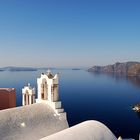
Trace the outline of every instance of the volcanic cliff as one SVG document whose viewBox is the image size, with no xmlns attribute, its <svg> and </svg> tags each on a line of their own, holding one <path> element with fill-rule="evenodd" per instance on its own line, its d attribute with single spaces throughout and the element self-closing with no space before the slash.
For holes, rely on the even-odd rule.
<svg viewBox="0 0 140 140">
<path fill-rule="evenodd" d="M 138 62 L 130 62 L 120 63 L 118 62 L 112 65 L 102 66 L 93 66 L 92 68 L 88 69 L 89 72 L 100 73 L 116 74 L 128 76 L 140 76 L 140 63 Z"/>
</svg>

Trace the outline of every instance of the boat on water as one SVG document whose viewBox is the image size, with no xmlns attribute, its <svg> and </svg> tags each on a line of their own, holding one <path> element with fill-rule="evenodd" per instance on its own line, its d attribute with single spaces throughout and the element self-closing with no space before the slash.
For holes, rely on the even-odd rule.
<svg viewBox="0 0 140 140">
<path fill-rule="evenodd" d="M 135 107 L 134 105 L 132 109 L 137 112 L 140 112 L 140 104 L 136 104 Z"/>
</svg>

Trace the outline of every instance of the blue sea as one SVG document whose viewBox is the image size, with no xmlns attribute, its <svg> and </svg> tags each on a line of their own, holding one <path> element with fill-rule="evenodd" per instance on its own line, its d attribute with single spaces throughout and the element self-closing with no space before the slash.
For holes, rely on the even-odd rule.
<svg viewBox="0 0 140 140">
<path fill-rule="evenodd" d="M 59 73 L 60 78 L 59 81 L 59 91 L 61 100 L 64 108 L 67 113 L 68 121 L 70 126 L 72 126 L 86 120 L 97 120 L 107 125 L 116 136 L 121 136 L 124 138 L 126 137 L 139 139 L 138 138 L 140 131 L 140 114 L 138 114 L 132 110 L 132 106 L 136 104 L 136 103 L 140 103 L 140 77 L 125 77 L 110 75 L 100 74 L 96 74 L 90 73 L 84 70 L 79 70 L 57 69 L 52 71 L 55 73 Z M 13 72 L 6 71 L 4 72 L 0 72 L 0 87 L 7 87 L 16 88 L 17 106 L 21 106 L 21 102 L 22 96 L 21 89 L 29 83 L 33 86 L 37 88 L 37 79 L 42 72 L 46 72 L 44 69 L 39 71 Z"/>
</svg>

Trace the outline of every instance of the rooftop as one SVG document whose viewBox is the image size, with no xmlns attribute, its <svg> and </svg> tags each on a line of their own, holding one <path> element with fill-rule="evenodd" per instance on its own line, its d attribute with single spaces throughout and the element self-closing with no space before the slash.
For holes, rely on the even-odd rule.
<svg viewBox="0 0 140 140">
<path fill-rule="evenodd" d="M 0 91 L 7 91 L 12 92 L 10 91 L 15 91 L 15 88 L 0 88 Z"/>
<path fill-rule="evenodd" d="M 29 105 L 21 107 L 11 108 L 13 109 L 8 109 L 0 111 L 0 135 L 1 139 L 10 140 L 16 140 L 14 139 L 21 140 L 37 140 L 42 138 L 60 131 L 69 127 L 68 126 L 67 120 L 61 120 L 58 115 L 56 115 L 52 109 L 46 104 L 42 103 L 37 103 L 35 104 Z"/>
</svg>

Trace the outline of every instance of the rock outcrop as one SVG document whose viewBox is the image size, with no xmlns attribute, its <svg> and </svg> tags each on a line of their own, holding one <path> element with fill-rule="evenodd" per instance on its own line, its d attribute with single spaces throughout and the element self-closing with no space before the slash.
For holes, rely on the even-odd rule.
<svg viewBox="0 0 140 140">
<path fill-rule="evenodd" d="M 102 66 L 95 66 L 87 70 L 90 72 L 99 73 L 101 73 L 116 74 L 128 76 L 140 76 L 140 63 L 138 62 L 132 62 L 120 63 L 118 62 L 112 65 Z"/>
</svg>

